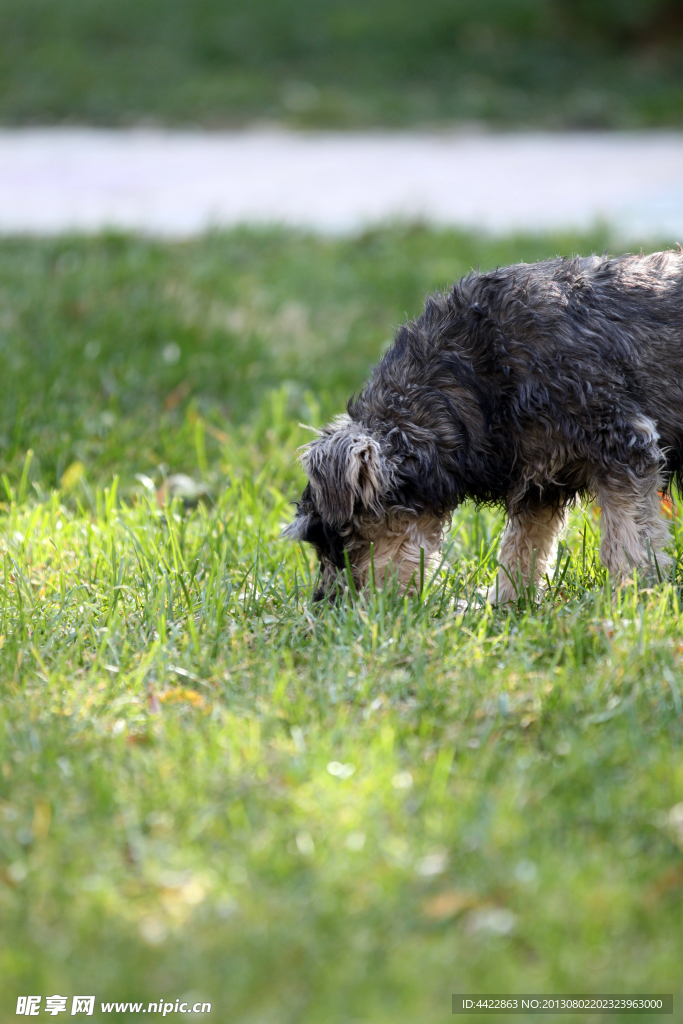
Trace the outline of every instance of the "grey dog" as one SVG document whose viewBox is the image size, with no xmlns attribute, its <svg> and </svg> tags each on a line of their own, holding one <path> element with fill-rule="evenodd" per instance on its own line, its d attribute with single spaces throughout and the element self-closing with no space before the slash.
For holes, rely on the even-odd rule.
<svg viewBox="0 0 683 1024">
<path fill-rule="evenodd" d="M 430 297 L 420 318 L 401 327 L 359 396 L 306 447 L 301 458 L 309 480 L 286 536 L 314 544 L 321 562 L 323 595 L 343 585 L 345 565 L 350 564 L 357 589 L 367 585 L 372 570 L 379 586 L 391 571 L 405 589 L 415 585 L 423 549 L 426 561 L 437 559 L 453 510 L 466 499 L 505 508 L 507 519 L 499 554 L 500 571 L 495 591 L 499 601 L 514 600 L 518 586 L 540 584 L 552 561 L 569 509 L 577 500 L 595 498 L 601 508 L 601 559 L 614 578 L 625 579 L 639 567 L 665 569 L 669 561 L 663 549 L 669 536 L 658 493 L 683 474 L 683 250 L 644 255 L 562 258 L 467 275 L 448 292 Z"/>
</svg>

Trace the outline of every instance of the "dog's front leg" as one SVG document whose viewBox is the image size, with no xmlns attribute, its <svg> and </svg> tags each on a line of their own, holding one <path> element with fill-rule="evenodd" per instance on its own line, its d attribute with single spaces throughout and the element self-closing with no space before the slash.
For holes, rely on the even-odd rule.
<svg viewBox="0 0 683 1024">
<path fill-rule="evenodd" d="M 517 600 L 531 583 L 536 586 L 541 584 L 550 564 L 555 558 L 558 540 L 566 525 L 566 510 L 545 506 L 538 506 L 509 515 L 502 540 L 499 555 L 500 570 L 495 585 L 490 588 L 487 597 L 493 602 L 504 603 Z"/>
<path fill-rule="evenodd" d="M 600 556 L 603 563 L 612 575 L 621 580 L 632 577 L 635 570 L 642 569 L 651 582 L 656 582 L 672 562 L 663 550 L 670 538 L 669 527 L 661 514 L 661 501 L 659 493 L 661 484 L 659 466 L 650 473 L 642 476 L 631 474 L 602 482 L 597 489 L 597 502 L 601 509 L 601 537 Z"/>
</svg>

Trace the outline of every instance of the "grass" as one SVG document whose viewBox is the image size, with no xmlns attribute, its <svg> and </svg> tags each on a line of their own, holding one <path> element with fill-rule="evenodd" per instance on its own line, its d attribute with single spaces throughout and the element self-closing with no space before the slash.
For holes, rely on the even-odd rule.
<svg viewBox="0 0 683 1024">
<path fill-rule="evenodd" d="M 620 127 L 683 124 L 683 73 L 680 11 L 670 0 L 537 0 L 426 0 L 418 6 L 409 0 L 150 0 L 0 0 L 0 121 L 7 124 L 81 122 L 109 125 L 154 122 L 228 127 L 273 118 L 298 127 L 381 127 L 477 121 L 499 126 Z"/>
<path fill-rule="evenodd" d="M 3 504 L 0 513 L 0 1020 L 12 1018 L 18 994 L 95 994 L 99 1001 L 207 1000 L 215 1020 L 253 1022 L 445 1022 L 452 992 L 680 992 L 683 818 L 681 562 L 657 588 L 612 590 L 596 557 L 598 512 L 577 510 L 546 598 L 505 611 L 461 606 L 458 600 L 492 579 L 500 517 L 466 507 L 457 512 L 444 566 L 420 599 L 380 593 L 327 608 L 310 603 L 315 566 L 309 551 L 277 540 L 302 481 L 293 452 L 308 436 L 298 420 L 318 421 L 341 407 L 404 315 L 418 312 L 424 292 L 477 265 L 604 247 L 604 239 L 513 239 L 496 243 L 415 228 L 327 242 L 302 236 L 244 232 L 167 246 L 121 238 L 5 242 L 0 257 Z M 211 498 L 192 510 L 156 496 L 165 474 L 179 470 L 207 484 Z M 673 516 L 673 546 L 680 553 L 683 529 Z"/>
</svg>

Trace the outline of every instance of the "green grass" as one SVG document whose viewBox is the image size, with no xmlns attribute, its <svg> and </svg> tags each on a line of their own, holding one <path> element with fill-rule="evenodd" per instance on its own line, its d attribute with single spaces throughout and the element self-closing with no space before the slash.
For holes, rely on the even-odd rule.
<svg viewBox="0 0 683 1024">
<path fill-rule="evenodd" d="M 310 552 L 277 539 L 303 480 L 293 453 L 309 434 L 300 426 L 340 410 L 400 320 L 419 311 L 423 294 L 474 266 L 604 247 L 604 239 L 513 239 L 496 243 L 415 228 L 328 242 L 295 235 L 245 232 L 169 246 L 120 238 L 2 243 L 1 427 L 4 498 L 0 516 L 0 1020 L 13 1020 L 17 994 L 95 994 L 99 1000 L 205 999 L 213 1005 L 211 1020 L 295 1024 L 447 1021 L 451 992 L 674 992 L 680 995 L 683 893 L 683 772 L 681 570 L 657 588 L 611 590 L 596 559 L 598 514 L 576 510 L 547 598 L 506 611 L 473 607 L 463 615 L 457 602 L 493 577 L 500 517 L 466 507 L 456 514 L 443 568 L 420 599 L 380 593 L 330 607 L 310 603 L 315 566 Z M 165 474 L 181 471 L 207 483 L 212 497 L 194 510 L 159 503 L 154 492 Z M 683 530 L 675 519 L 674 548 L 680 553 Z"/>
<path fill-rule="evenodd" d="M 501 126 L 629 127 L 683 124 L 683 70 L 680 10 L 671 0 L 422 0 L 257 0 L 55 0 L 0 0 L 0 122 L 11 124 L 84 121 L 97 124 L 163 123 L 226 126 L 273 119 L 302 127 L 397 126 L 479 121 Z"/>
</svg>

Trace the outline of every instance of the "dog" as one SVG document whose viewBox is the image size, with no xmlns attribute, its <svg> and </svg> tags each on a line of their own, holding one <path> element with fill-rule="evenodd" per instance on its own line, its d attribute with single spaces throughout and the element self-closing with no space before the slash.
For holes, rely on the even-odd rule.
<svg viewBox="0 0 683 1024">
<path fill-rule="evenodd" d="M 421 317 L 401 327 L 361 393 L 348 402 L 347 412 L 322 429 L 301 455 L 308 482 L 285 536 L 314 545 L 321 563 L 320 598 L 342 588 L 348 566 L 357 590 L 395 576 L 403 589 L 415 588 L 421 569 L 437 560 L 452 513 L 465 500 L 504 508 L 507 518 L 499 553 L 500 572 L 492 594 L 501 602 L 516 600 L 521 588 L 540 587 L 553 561 L 569 508 L 579 500 L 596 499 L 601 511 L 601 560 L 613 578 L 622 582 L 640 569 L 663 574 L 671 562 L 665 550 L 670 533 L 661 513 L 661 492 L 683 476 L 683 248 L 678 250 L 636 255 L 561 258 L 468 274 L 447 292 L 428 297 Z"/>
</svg>

